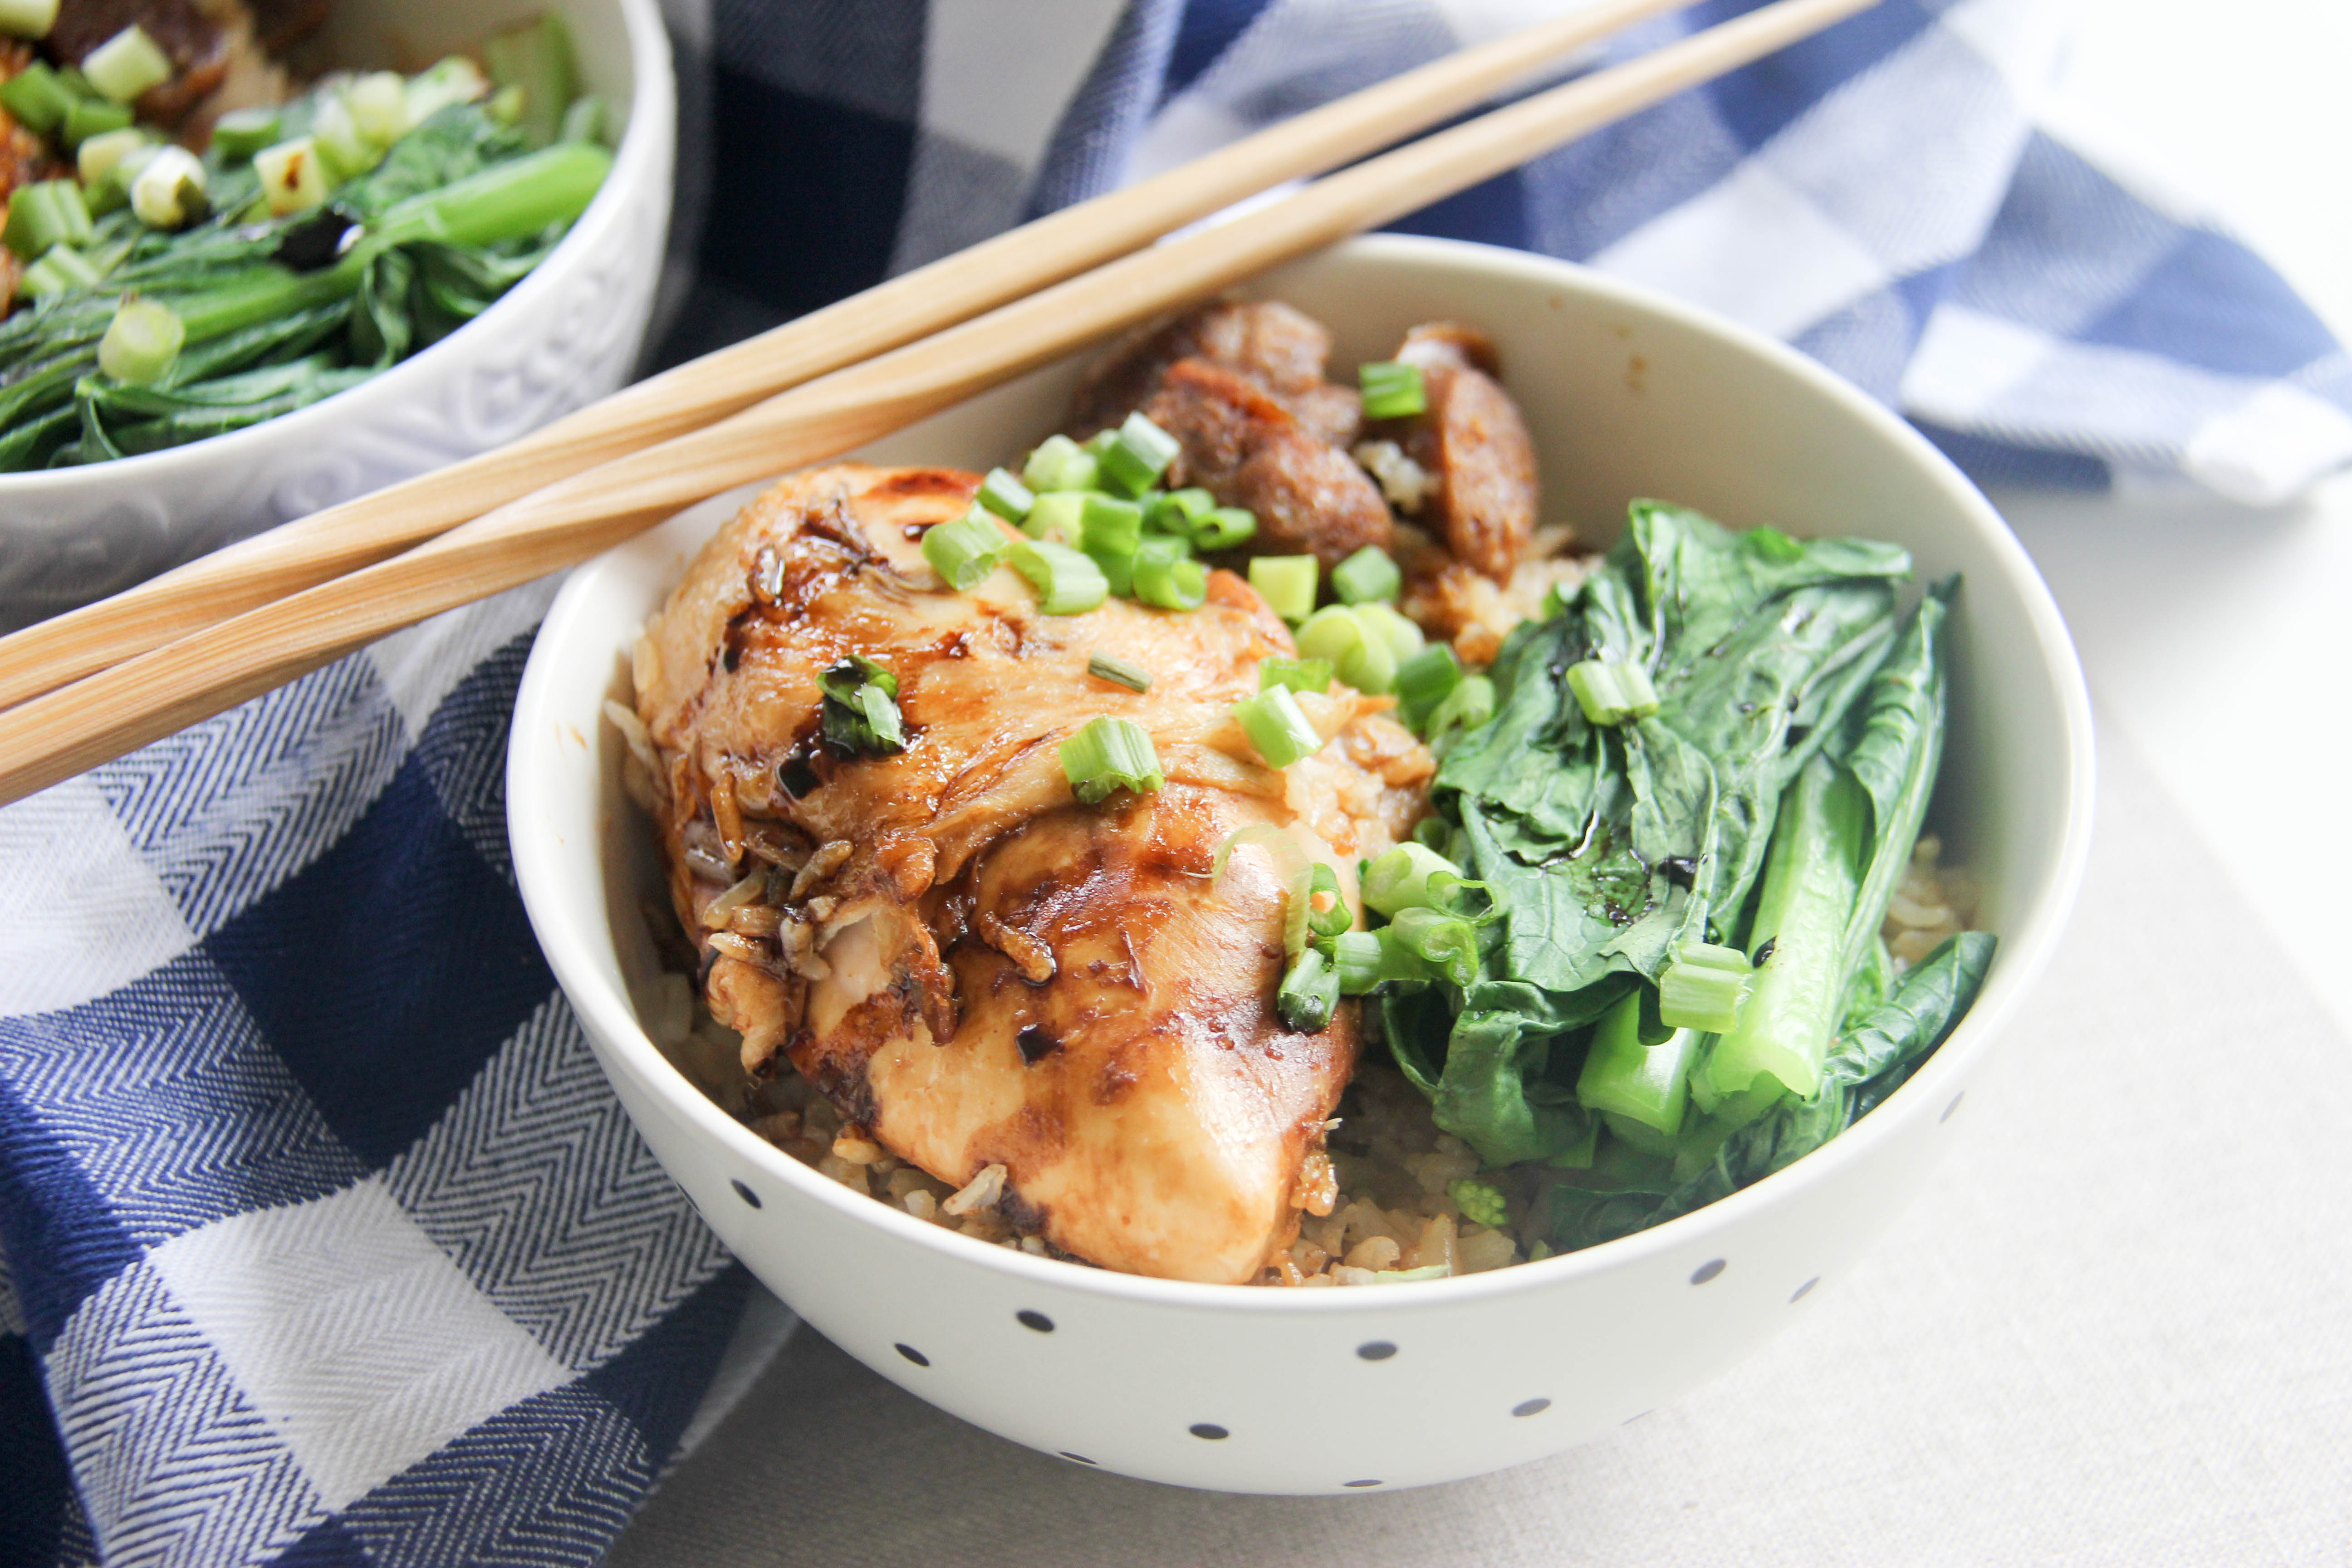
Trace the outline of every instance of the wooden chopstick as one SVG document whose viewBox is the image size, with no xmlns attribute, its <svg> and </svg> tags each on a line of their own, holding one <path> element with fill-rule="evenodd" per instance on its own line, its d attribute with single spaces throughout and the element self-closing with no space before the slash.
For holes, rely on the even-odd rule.
<svg viewBox="0 0 2352 1568">
<path fill-rule="evenodd" d="M 509 445 L 274 529 L 106 599 L 0 639 L 0 708 L 16 703 L 218 621 L 394 554 L 504 502 L 593 466 L 703 426 L 797 384 L 918 340 L 1133 250 L 1208 214 L 1286 181 L 1336 167 L 1447 119 L 1612 32 L 1692 0 L 1601 0 L 1573 14 L 1454 54 L 1292 119 L 1160 176 L 1063 210 L 623 391 Z"/>
<path fill-rule="evenodd" d="M 918 342 L 769 398 L 713 425 L 548 486 L 393 558 L 265 605 L 0 714 L 0 803 L 15 799 L 267 690 L 383 634 L 592 556 L 694 502 L 738 485 L 839 454 L 1071 353 L 1108 333 L 1207 298 L 1251 275 L 1412 211 L 1511 168 L 1529 157 L 1759 58 L 1876 4 L 1878 0 L 1781 0 L 1628 63 L 1558 87 L 1329 176 L 1233 222 L 1135 253 Z"/>
</svg>

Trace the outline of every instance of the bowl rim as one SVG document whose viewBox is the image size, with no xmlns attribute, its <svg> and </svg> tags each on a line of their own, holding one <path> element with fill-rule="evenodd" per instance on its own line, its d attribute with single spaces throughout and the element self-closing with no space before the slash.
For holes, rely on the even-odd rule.
<svg viewBox="0 0 2352 1568">
<path fill-rule="evenodd" d="M 611 224 L 627 189 L 667 160 L 662 126 L 676 122 L 676 85 L 668 40 L 655 0 L 614 0 L 627 40 L 632 74 L 630 109 L 610 172 L 587 207 L 548 257 L 485 310 L 442 339 L 352 387 L 278 417 L 190 443 L 102 462 L 0 474 L 0 507 L 14 500 L 68 498 L 77 487 L 96 490 L 110 481 L 149 488 L 168 486 L 191 465 L 250 458 L 269 443 L 289 440 L 328 418 L 365 417 L 364 405 L 389 395 L 405 395 L 415 367 L 444 364 L 454 356 L 449 345 L 479 343 L 528 304 L 554 288 L 568 267 L 592 252 L 600 231 Z M 0 513 L 0 537 L 5 537 L 5 513 Z"/>
<path fill-rule="evenodd" d="M 558 919 L 542 921 L 541 908 L 563 908 L 541 892 L 552 836 L 517 833 L 520 805 L 533 798 L 537 748 L 523 738 L 554 732 L 552 665 L 584 608 L 592 576 L 627 542 L 576 570 L 549 608 L 519 688 L 509 742 L 507 813 L 518 884 L 553 973 L 610 1068 L 624 1068 L 700 1135 L 792 1192 L 954 1262 L 989 1268 L 1031 1286 L 1123 1300 L 1142 1306 L 1266 1314 L 1396 1312 L 1542 1290 L 1673 1254 L 1695 1254 L 1719 1235 L 1864 1158 L 1926 1113 L 1950 1079 L 1967 1070 L 2041 973 L 2066 925 L 2083 878 L 2090 844 L 2095 773 L 2091 707 L 2079 660 L 2054 599 L 2024 549 L 1989 500 L 1941 451 L 1892 410 L 1801 353 L 1729 320 L 1654 289 L 1565 261 L 1486 244 L 1420 236 L 1361 236 L 1332 249 L 1492 275 L 1498 271 L 1574 289 L 1719 339 L 1807 384 L 1910 458 L 1978 527 L 2022 599 L 2042 674 L 2055 689 L 2063 735 L 2063 813 L 2057 851 L 2028 895 L 2017 931 L 2004 934 L 1995 971 L 1962 1023 L 1913 1077 L 1847 1131 L 1781 1170 L 1683 1216 L 1595 1247 L 1478 1274 L 1415 1283 L 1412 1289 L 1291 1290 L 1170 1280 L 1066 1263 L 955 1234 L 839 1185 L 761 1138 L 704 1095 L 655 1045 L 639 1024 L 624 987 L 607 983 Z"/>
</svg>

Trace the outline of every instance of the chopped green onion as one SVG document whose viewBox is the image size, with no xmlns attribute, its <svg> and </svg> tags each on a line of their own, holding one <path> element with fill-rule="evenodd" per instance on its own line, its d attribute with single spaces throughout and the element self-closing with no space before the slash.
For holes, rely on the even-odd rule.
<svg viewBox="0 0 2352 1568">
<path fill-rule="evenodd" d="M 1465 676 L 1448 696 L 1429 714 L 1423 733 L 1433 747 L 1442 744 L 1453 731 L 1474 730 L 1492 720 L 1497 697 L 1492 680 L 1484 675 Z"/>
<path fill-rule="evenodd" d="M 1399 665 L 1394 683 L 1401 717 L 1407 725 L 1419 732 L 1429 717 L 1463 680 L 1464 671 L 1450 645 L 1437 644 L 1429 647 Z"/>
<path fill-rule="evenodd" d="M 10 194 L 5 228 L 0 234 L 10 249 L 27 259 L 39 256 L 57 244 L 84 245 L 93 237 L 89 215 L 79 186 L 71 180 L 49 180 L 18 186 Z"/>
<path fill-rule="evenodd" d="M 896 677 L 879 663 L 863 656 L 854 655 L 821 675 L 819 683 L 823 697 L 821 721 L 823 734 L 829 744 L 848 754 L 871 756 L 893 753 L 904 750 L 903 724 L 896 700 L 899 689 Z"/>
<path fill-rule="evenodd" d="M 1398 910 L 1391 924 L 1381 929 L 1383 940 L 1435 969 L 1456 986 L 1467 987 L 1477 979 L 1478 952 L 1475 928 L 1470 921 L 1433 908 L 1412 907 Z"/>
<path fill-rule="evenodd" d="M 1336 596 L 1343 603 L 1349 605 L 1394 600 L 1402 590 L 1402 574 L 1393 560 L 1377 545 L 1367 545 L 1337 565 L 1331 573 L 1331 584 Z"/>
<path fill-rule="evenodd" d="M 169 230 L 180 228 L 209 213 L 208 179 L 204 164 L 185 148 L 165 144 L 142 164 L 130 184 L 131 207 L 142 222 L 153 228 Z"/>
<path fill-rule="evenodd" d="M 410 79 L 405 87 L 406 116 L 411 124 L 420 124 L 442 109 L 451 105 L 478 101 L 490 90 L 490 83 L 473 61 L 462 56 L 447 57 Z"/>
<path fill-rule="evenodd" d="M 312 139 L 305 136 L 273 144 L 254 155 L 253 162 L 269 213 L 281 216 L 320 205 L 327 197 L 331 183 Z"/>
<path fill-rule="evenodd" d="M 1011 546 L 1011 563 L 1036 589 L 1044 614 L 1060 616 L 1082 614 L 1098 607 L 1109 595 L 1107 578 L 1094 561 L 1083 552 L 1063 545 L 1024 539 Z"/>
<path fill-rule="evenodd" d="M 1490 1183 L 1465 1178 L 1447 1183 L 1446 1191 L 1468 1222 L 1492 1229 L 1503 1226 L 1507 1217 L 1507 1201 L 1500 1189 Z"/>
<path fill-rule="evenodd" d="M 606 140 L 607 109 L 604 100 L 595 94 L 584 94 L 572 100 L 563 111 L 557 139 L 562 142 L 602 142 Z"/>
<path fill-rule="evenodd" d="M 78 100 L 68 110 L 59 132 L 59 138 L 68 149 L 77 149 L 89 138 L 129 128 L 134 120 L 130 105 L 98 100 Z"/>
<path fill-rule="evenodd" d="M 1363 995 L 1374 990 L 1386 976 L 1383 973 L 1383 943 L 1377 932 L 1350 931 L 1340 933 L 1331 940 L 1328 960 L 1338 978 L 1342 995 Z"/>
<path fill-rule="evenodd" d="M 1448 1264 L 1441 1262 L 1408 1269 L 1391 1269 L 1373 1271 L 1370 1282 L 1375 1285 L 1387 1285 L 1419 1282 L 1453 1277 L 1453 1268 Z"/>
<path fill-rule="evenodd" d="M 1314 555 L 1259 556 L 1249 561 L 1248 581 L 1277 616 L 1295 625 L 1305 620 L 1313 613 L 1320 567 Z"/>
<path fill-rule="evenodd" d="M 1101 479 L 1113 490 L 1134 498 L 1153 487 L 1181 450 L 1181 443 L 1139 412 L 1129 414 L 1097 458 Z"/>
<path fill-rule="evenodd" d="M 1012 546 L 996 520 L 983 509 L 975 506 L 959 519 L 931 527 L 922 539 L 921 552 L 940 578 L 956 591 L 967 591 L 982 583 L 997 566 Z"/>
<path fill-rule="evenodd" d="M 1038 499 L 1018 479 L 1003 468 L 991 469 L 979 489 L 976 498 L 983 507 L 1009 521 L 1019 524 L 1029 515 Z"/>
<path fill-rule="evenodd" d="M 1020 523 L 1023 531 L 1034 539 L 1076 546 L 1080 544 L 1083 515 L 1087 496 L 1086 492 L 1056 491 L 1037 495 Z M 987 504 L 984 493 L 982 504 Z"/>
<path fill-rule="evenodd" d="M 1417 841 L 1408 841 L 1372 859 L 1364 873 L 1362 893 L 1365 903 L 1378 912 L 1393 917 L 1411 908 L 1436 908 L 1442 897 L 1444 884 L 1433 885 L 1433 879 L 1441 875 L 1461 881 L 1461 868 Z"/>
<path fill-rule="evenodd" d="M 58 131 L 78 99 L 56 70 L 43 61 L 34 60 L 5 82 L 0 82 L 0 108 L 5 108 L 17 121 L 39 134 L 49 134 Z"/>
<path fill-rule="evenodd" d="M 1221 507 L 1196 520 L 1192 531 L 1192 542 L 1202 550 L 1213 551 L 1234 548 L 1255 536 L 1257 527 L 1256 514 L 1245 508 Z"/>
<path fill-rule="evenodd" d="M 25 268 L 19 282 L 19 290 L 27 298 L 39 299 L 97 284 L 103 276 L 98 267 L 69 245 L 52 246 L 40 258 Z"/>
<path fill-rule="evenodd" d="M 1335 869 L 1326 862 L 1313 862 L 1294 879 L 1293 889 L 1297 902 L 1302 910 L 1306 931 L 1317 939 L 1333 939 L 1350 930 L 1355 919 L 1343 896 Z"/>
<path fill-rule="evenodd" d="M 1360 367 L 1360 386 L 1364 417 L 1375 420 L 1411 416 L 1423 413 L 1426 407 L 1426 396 L 1421 371 L 1412 364 L 1391 361 L 1366 363 Z"/>
<path fill-rule="evenodd" d="M 1267 763 L 1278 769 L 1288 766 L 1319 751 L 1325 742 L 1287 687 L 1276 685 L 1236 704 L 1232 711 L 1250 741 Z"/>
<path fill-rule="evenodd" d="M 382 161 L 385 149 L 361 131 L 346 96 L 330 94 L 318 103 L 310 129 L 310 137 L 327 174 L 338 181 L 347 181 L 373 169 Z"/>
<path fill-rule="evenodd" d="M 1189 488 L 1159 494 L 1153 498 L 1146 512 L 1145 526 L 1150 531 L 1189 537 L 1193 535 L 1196 523 L 1216 509 L 1214 498 L 1205 489 Z"/>
<path fill-rule="evenodd" d="M 0 32 L 28 39 L 38 39 L 46 37 L 53 26 L 59 8 L 59 0 L 0 0 Z"/>
<path fill-rule="evenodd" d="M 378 147 L 388 148 L 410 129 L 405 79 L 395 72 L 379 71 L 361 75 L 344 89 L 344 100 L 357 132 Z"/>
<path fill-rule="evenodd" d="M 130 154 L 150 145 L 148 132 L 133 127 L 101 133 L 84 140 L 77 151 L 76 172 L 85 189 L 86 199 L 89 190 L 115 171 Z"/>
<path fill-rule="evenodd" d="M 1206 568 L 1190 556 L 1188 542 L 1169 536 L 1154 536 L 1142 542 L 1134 557 L 1131 594 L 1140 603 L 1161 608 L 1187 611 L 1199 608 L 1205 601 Z"/>
<path fill-rule="evenodd" d="M 1109 682 L 1139 693 L 1149 692 L 1153 680 L 1151 673 L 1141 667 L 1109 655 L 1095 652 L 1090 655 L 1087 671 L 1089 677 Z"/>
<path fill-rule="evenodd" d="M 1100 552 L 1133 555 L 1140 543 L 1142 510 L 1137 503 L 1097 492 L 1086 495 L 1081 513 L 1080 544 L 1091 553 Z"/>
<path fill-rule="evenodd" d="M 521 121 L 529 101 L 529 95 L 520 84 L 509 84 L 499 88 L 491 94 L 485 110 L 495 121 L 502 126 L 514 127 Z"/>
<path fill-rule="evenodd" d="M 277 110 L 258 108 L 232 110 L 223 114 L 215 124 L 211 147 L 228 161 L 248 158 L 278 140 L 282 121 Z"/>
<path fill-rule="evenodd" d="M 1087 454 L 1099 459 L 1118 439 L 1118 433 L 1116 428 L 1105 428 L 1097 432 L 1082 444 L 1082 449 Z"/>
<path fill-rule="evenodd" d="M 161 302 L 131 296 L 119 306 L 98 348 L 98 360 L 100 372 L 120 382 L 141 384 L 156 382 L 172 367 L 184 341 L 185 331 L 180 316 Z"/>
<path fill-rule="evenodd" d="M 1417 625 L 1387 604 L 1367 603 L 1352 606 L 1353 613 L 1369 635 L 1376 636 L 1384 643 L 1392 660 L 1399 667 L 1421 652 L 1426 645 L 1426 637 Z"/>
<path fill-rule="evenodd" d="M 97 94 L 125 104 L 148 89 L 169 80 L 173 73 L 169 59 L 139 24 L 133 23 L 89 53 L 80 63 L 80 70 Z"/>
<path fill-rule="evenodd" d="M 1285 1026 L 1297 1033 L 1317 1033 L 1326 1028 L 1338 1006 L 1340 994 L 1339 976 L 1318 950 L 1309 946 L 1298 953 L 1285 974 L 1276 996 L 1276 1007 Z"/>
<path fill-rule="evenodd" d="M 1276 656 L 1263 660 L 1259 666 L 1260 690 L 1269 689 L 1277 685 L 1286 687 L 1295 692 L 1328 693 L 1333 675 L 1333 668 L 1329 660 L 1294 658 Z"/>
<path fill-rule="evenodd" d="M 1659 699 L 1645 670 L 1638 665 L 1601 660 L 1585 660 L 1569 668 L 1566 679 L 1587 720 L 1594 725 L 1610 726 L 1654 714 L 1659 710 Z"/>
<path fill-rule="evenodd" d="M 1396 669 L 1396 659 L 1383 628 L 1375 627 L 1362 613 L 1368 606 L 1328 605 L 1314 613 L 1297 633 L 1297 644 L 1303 655 L 1332 661 L 1339 679 L 1365 693 L 1379 695 L 1391 690 Z"/>
<path fill-rule="evenodd" d="M 1158 790 L 1166 783 L 1149 733 L 1139 725 L 1127 719 L 1097 717 L 1061 746 L 1059 753 L 1065 773 L 1079 801 L 1096 805 L 1121 786 L 1141 793 Z"/>
<path fill-rule="evenodd" d="M 1733 1028 L 1753 969 L 1745 955 L 1733 948 L 1686 942 L 1677 948 L 1675 958 L 1660 974 L 1658 984 L 1660 1019 L 1671 1026 L 1723 1035 Z"/>
<path fill-rule="evenodd" d="M 1048 437 L 1030 454 L 1020 478 L 1034 492 L 1087 490 L 1094 489 L 1097 477 L 1096 458 L 1066 436 L 1056 435 Z"/>
<path fill-rule="evenodd" d="M 1137 558 L 1136 553 L 1105 550 L 1087 550 L 1087 553 L 1105 576 L 1110 595 L 1128 598 L 1132 595 Z"/>
</svg>

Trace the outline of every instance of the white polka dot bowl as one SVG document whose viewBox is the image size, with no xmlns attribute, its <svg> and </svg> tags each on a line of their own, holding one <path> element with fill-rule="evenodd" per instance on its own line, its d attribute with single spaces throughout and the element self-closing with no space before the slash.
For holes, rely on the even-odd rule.
<svg viewBox="0 0 2352 1568">
<path fill-rule="evenodd" d="M 567 17 L 583 80 L 622 116 L 614 169 L 586 211 L 551 256 L 478 320 L 377 376 L 293 414 L 205 441 L 101 464 L 0 476 L 0 632 L 83 604 L 261 530 L 507 442 L 618 387 L 635 364 L 653 306 L 670 210 L 676 126 L 675 91 L 668 47 L 656 0 L 338 0 L 320 47 L 335 61 L 415 68 L 513 21 L 552 9 Z"/>
<path fill-rule="evenodd" d="M 1640 289 L 1525 254 L 1423 238 L 1379 237 L 1348 244 L 1260 284 L 1333 326 L 1341 366 L 1383 355 L 1410 323 L 1449 317 L 1491 331 L 1539 443 L 1548 511 L 1605 541 L 1633 496 L 1671 497 L 1737 524 L 1885 537 L 1914 551 L 1922 578 L 1965 573 L 1954 632 L 1953 724 L 1934 824 L 1985 889 L 1980 921 L 2002 937 L 1996 964 L 1970 1016 L 1912 1080 L 1836 1142 L 1728 1199 L 1652 1230 L 1573 1255 L 1465 1278 L 1382 1288 L 1307 1291 L 1178 1284 L 1092 1269 L 969 1240 L 848 1191 L 786 1156 L 719 1110 L 649 1040 L 635 1004 L 653 974 L 642 906 L 664 907 L 646 832 L 618 784 L 619 741 L 598 718 L 603 700 L 626 693 L 625 647 L 735 497 L 695 510 L 575 573 L 545 621 L 519 694 L 509 758 L 509 827 L 523 897 L 551 964 L 636 1127 L 731 1249 L 816 1329 L 892 1382 L 979 1426 L 1071 1462 L 1191 1487 L 1287 1494 L 1402 1488 L 1485 1473 L 1581 1444 L 1694 1388 L 1757 1350 L 1836 1282 L 1914 1197 L 1968 1121 L 1962 1100 L 2058 937 L 2084 864 L 2093 760 L 2088 701 L 2064 626 L 2036 572 L 1990 506 L 1930 445 L 1857 390 L 1776 343 Z M 877 460 L 990 466 L 1051 427 L 1077 368 L 1066 363 L 988 395 L 873 448 Z"/>
</svg>

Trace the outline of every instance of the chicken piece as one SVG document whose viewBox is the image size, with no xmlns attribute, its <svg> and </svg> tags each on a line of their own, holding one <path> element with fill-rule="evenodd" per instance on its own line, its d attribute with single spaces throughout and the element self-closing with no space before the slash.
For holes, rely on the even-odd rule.
<svg viewBox="0 0 2352 1568">
<path fill-rule="evenodd" d="M 1256 514 L 1258 528 L 1251 545 L 1252 553 L 1314 553 L 1328 568 L 1367 545 L 1389 545 L 1392 518 L 1377 485 L 1344 450 L 1326 443 L 1279 403 L 1246 380 L 1200 359 L 1187 359 L 1171 366 L 1144 412 L 1181 444 L 1167 477 L 1169 486 L 1202 486 L 1223 504 L 1247 508 Z"/>
<path fill-rule="evenodd" d="M 173 77 L 140 96 L 135 106 L 143 121 L 172 125 L 222 82 L 228 67 L 227 41 L 222 29 L 192 0 L 63 0 L 46 42 L 49 52 L 62 63 L 79 67 L 88 55 L 133 24 L 140 26 L 162 51 L 172 66 Z"/>
<path fill-rule="evenodd" d="M 1497 367 L 1492 340 L 1470 328 L 1442 322 L 1412 328 L 1396 358 L 1420 368 L 1427 397 L 1427 409 L 1412 419 L 1384 422 L 1380 432 L 1390 436 L 1434 483 L 1421 516 L 1440 533 L 1454 557 L 1499 584 L 1507 584 L 1534 531 L 1538 510 L 1537 479 L 1532 442 L 1518 408 L 1495 377 Z"/>
<path fill-rule="evenodd" d="M 1246 381 L 1289 410 L 1303 425 L 1327 443 L 1344 448 L 1352 443 L 1361 424 L 1360 400 L 1355 390 L 1328 383 L 1323 373 L 1331 349 L 1331 335 L 1321 324 L 1291 306 L 1275 301 L 1222 301 L 1128 341 L 1091 369 L 1072 402 L 1072 431 L 1078 438 L 1119 423 L 1131 412 L 1148 407 L 1173 365 L 1186 359 L 1203 360 Z"/>
<path fill-rule="evenodd" d="M 1293 649 L 1286 632 L 1244 582 L 1219 571 L 1203 609 L 1169 614 L 1116 599 L 1084 616 L 1048 616 L 1009 567 L 961 595 L 940 585 L 919 550 L 924 530 L 963 513 L 979 479 L 961 471 L 837 466 L 789 478 L 746 508 L 703 549 L 636 648 L 638 710 L 662 764 L 662 841 L 678 914 L 712 955 L 705 994 L 719 1019 L 742 1031 L 745 1067 L 761 1072 L 777 1049 L 845 1116 L 892 1153 L 959 1187 L 1003 1165 L 998 1212 L 1015 1227 L 1108 1268 L 1199 1281 L 1247 1282 L 1296 1227 L 1298 1179 L 1353 1068 L 1360 1032 L 1353 1003 L 1318 1035 L 1286 1031 L 1274 1010 L 1283 961 L 1281 871 L 1260 847 L 1236 849 L 1221 890 L 1210 876 L 1217 848 L 1240 828 L 1271 826 L 1342 871 L 1392 845 L 1418 814 L 1431 759 L 1373 699 L 1345 691 L 1300 700 L 1333 745 L 1285 771 L 1265 768 L 1230 716 L 1264 657 Z M 854 653 L 894 674 L 906 744 L 894 755 L 839 755 L 821 739 L 819 677 Z M 1167 783 L 1157 791 L 1080 805 L 1060 766 L 1061 742 L 1102 715 L 1129 717 L 1151 734 Z M 1095 651 L 1139 664 L 1155 677 L 1141 695 L 1085 674 Z"/>
</svg>

